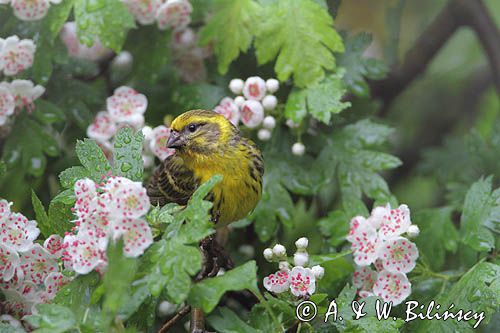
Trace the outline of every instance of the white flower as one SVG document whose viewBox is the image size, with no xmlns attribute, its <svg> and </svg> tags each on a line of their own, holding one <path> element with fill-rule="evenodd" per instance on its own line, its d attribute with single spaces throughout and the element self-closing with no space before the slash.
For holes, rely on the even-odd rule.
<svg viewBox="0 0 500 333">
<path fill-rule="evenodd" d="M 146 25 L 154 23 L 156 17 L 156 13 L 160 5 L 161 1 L 157 0 L 123 0 L 124 4 L 128 7 L 129 11 L 140 24 Z"/>
<path fill-rule="evenodd" d="M 2 243 L 17 251 L 26 251 L 33 246 L 33 242 L 38 236 L 40 232 L 35 221 L 30 221 L 23 215 L 19 213 L 11 213 L 5 222 L 0 225 L 0 239 Z"/>
<path fill-rule="evenodd" d="M 316 281 L 315 277 L 311 269 L 297 266 L 293 268 L 290 274 L 290 288 L 293 295 L 298 296 L 312 295 L 315 291 L 316 287 L 315 283 Z"/>
<path fill-rule="evenodd" d="M 113 59 L 112 63 L 113 69 L 117 69 L 122 71 L 126 71 L 130 69 L 132 65 L 133 61 L 133 57 L 131 53 L 127 51 L 122 51 Z"/>
<path fill-rule="evenodd" d="M 243 94 L 246 99 L 259 101 L 263 99 L 266 93 L 266 86 L 265 81 L 261 78 L 257 76 L 253 76 L 255 77 L 249 77 L 245 82 L 243 89 Z"/>
<path fill-rule="evenodd" d="M 9 37 L 2 42 L 3 46 L 0 52 L 0 70 L 3 70 L 5 75 L 10 76 L 15 75 L 32 66 L 36 49 L 35 45 L 31 39 L 26 39 L 20 40 L 16 35 Z"/>
<path fill-rule="evenodd" d="M 273 250 L 269 248 L 266 248 L 263 252 L 263 254 L 264 258 L 268 261 L 272 261 L 273 257 Z"/>
<path fill-rule="evenodd" d="M 76 181 L 74 187 L 74 192 L 76 199 L 74 207 L 75 214 L 80 218 L 83 219 L 87 217 L 93 213 L 96 208 L 97 194 L 96 184 L 91 180 L 86 178 Z"/>
<path fill-rule="evenodd" d="M 144 140 L 148 142 L 152 140 L 153 138 L 153 128 L 149 126 L 144 126 L 141 130 L 141 131 L 144 136 Z"/>
<path fill-rule="evenodd" d="M 113 190 L 114 193 L 109 196 L 109 208 L 112 215 L 118 218 L 132 218 L 130 219 L 138 218 L 147 213 L 150 207 L 150 201 L 145 188 L 143 187 L 141 182 L 135 182 L 123 177 L 116 177 L 116 182 L 113 183 L 113 186 L 117 186 Z"/>
<path fill-rule="evenodd" d="M 274 129 L 276 125 L 276 119 L 272 116 L 266 116 L 263 120 L 263 127 L 270 130 Z"/>
<path fill-rule="evenodd" d="M 275 273 L 268 276 L 264 278 L 263 283 L 264 287 L 269 291 L 275 293 L 280 293 L 284 292 L 288 290 L 290 286 L 289 272 L 286 270 L 282 271 L 280 270 Z"/>
<path fill-rule="evenodd" d="M 348 241 L 352 242 L 353 238 L 352 237 L 355 233 L 357 229 L 360 225 L 364 225 L 367 224 L 366 220 L 364 217 L 360 216 L 356 216 L 350 220 L 350 228 L 348 236 L 346 237 Z"/>
<path fill-rule="evenodd" d="M 16 270 L 20 265 L 20 259 L 17 252 L 2 242 L 0 242 L 0 281 L 8 281 L 12 279 Z"/>
<path fill-rule="evenodd" d="M 347 239 L 352 243 L 351 248 L 353 251 L 354 260 L 357 265 L 362 266 L 366 266 L 374 262 L 378 258 L 378 254 L 379 240 L 377 232 L 370 224 L 364 223 L 366 224 L 360 224 L 355 230 L 353 234 L 348 236 Z"/>
<path fill-rule="evenodd" d="M 285 260 L 283 260 L 279 262 L 279 267 L 280 271 L 289 271 L 290 269 L 290 264 Z"/>
<path fill-rule="evenodd" d="M 396 237 L 407 231 L 411 223 L 410 217 L 410 213 L 409 209 L 407 205 L 401 205 L 396 209 L 391 209 L 390 205 L 386 206 L 385 211 L 381 210 L 378 211 L 376 221 L 372 222 L 376 225 L 380 225 L 379 234 L 380 238 L 384 240 Z"/>
<path fill-rule="evenodd" d="M 21 20 L 27 21 L 31 21 L 38 20 L 44 17 L 47 13 L 49 9 L 51 3 L 58 4 L 63 0 L 11 0 L 11 6 L 13 9 L 15 16 Z"/>
<path fill-rule="evenodd" d="M 231 91 L 233 93 L 237 95 L 241 94 L 243 90 L 244 84 L 245 84 L 243 80 L 239 79 L 232 79 L 229 84 L 229 88 Z"/>
<path fill-rule="evenodd" d="M 267 129 L 263 128 L 258 131 L 257 136 L 261 141 L 267 141 L 271 139 L 272 133 Z"/>
<path fill-rule="evenodd" d="M 307 252 L 296 252 L 294 255 L 294 265 L 297 266 L 301 266 L 303 267 L 307 265 L 309 260 L 309 256 Z"/>
<path fill-rule="evenodd" d="M 292 154 L 297 155 L 295 156 L 300 156 L 304 155 L 305 151 L 305 146 L 304 144 L 300 142 L 297 142 L 292 145 Z"/>
<path fill-rule="evenodd" d="M 319 280 L 323 278 L 324 276 L 325 271 L 323 267 L 319 265 L 316 265 L 311 268 L 311 269 L 315 277 L 315 278 Z"/>
<path fill-rule="evenodd" d="M 129 87 L 121 86 L 115 90 L 113 95 L 107 98 L 106 102 L 108 111 L 113 119 L 118 122 L 123 122 L 127 123 L 136 121 L 133 116 L 138 115 L 142 115 L 146 110 L 148 103 L 146 97 Z"/>
<path fill-rule="evenodd" d="M 42 285 L 45 279 L 49 273 L 56 272 L 58 271 L 58 264 L 56 259 L 52 258 L 50 254 L 39 244 L 34 244 L 32 248 L 25 252 L 21 253 L 21 269 L 23 270 L 25 279 L 32 282 L 36 285 Z"/>
<path fill-rule="evenodd" d="M 77 235 L 66 235 L 63 242 L 66 250 L 63 258 L 67 263 L 67 267 L 72 269 L 79 274 L 87 274 L 89 273 L 100 265 L 106 262 L 105 255 L 105 251 L 107 244 L 99 238 L 96 238 L 81 230 L 80 229 Z"/>
<path fill-rule="evenodd" d="M 173 48 L 179 50 L 186 50 L 195 46 L 197 41 L 197 37 L 193 29 L 187 28 L 186 29 L 178 30 L 174 32 L 174 35 L 171 41 L 172 45 Z"/>
<path fill-rule="evenodd" d="M 170 28 L 179 30 L 185 28 L 191 21 L 191 17 L 192 7 L 188 0 L 168 0 L 160 6 L 160 7 L 157 11 L 156 18 L 159 28 L 163 30 Z"/>
<path fill-rule="evenodd" d="M 163 161 L 168 157 L 175 153 L 175 149 L 167 148 L 167 142 L 170 135 L 171 130 L 163 125 L 160 125 L 153 129 L 151 134 L 150 149 L 153 154 Z"/>
<path fill-rule="evenodd" d="M 52 257 L 56 258 L 60 258 L 62 255 L 63 250 L 62 246 L 63 242 L 63 238 L 56 234 L 52 234 L 54 235 L 51 235 L 44 241 L 43 246 L 44 247 L 46 251 L 50 253 Z"/>
<path fill-rule="evenodd" d="M 396 238 L 385 241 L 381 247 L 378 254 L 382 262 L 384 269 L 391 272 L 397 272 L 408 273 L 415 267 L 417 259 L 419 255 L 418 249 L 415 244 L 403 237 L 398 237 Z"/>
<path fill-rule="evenodd" d="M 47 295 L 49 300 L 53 299 L 56 295 L 59 290 L 65 285 L 70 282 L 70 278 L 69 278 L 58 272 L 52 272 L 47 275 L 44 281 L 45 291 Z"/>
<path fill-rule="evenodd" d="M 21 108 L 26 107 L 30 110 L 34 109 L 33 108 L 33 102 L 41 96 L 42 96 L 45 91 L 45 88 L 39 85 L 35 86 L 33 82 L 28 80 L 14 80 L 9 84 L 4 84 L 3 86 L 8 88 L 11 92 L 15 98 L 16 107 Z"/>
<path fill-rule="evenodd" d="M 283 257 L 286 256 L 286 249 L 283 245 L 279 244 L 276 244 L 273 248 L 272 250 L 274 255 L 279 258 L 279 257 Z"/>
<path fill-rule="evenodd" d="M 373 287 L 375 282 L 377 278 L 377 272 L 373 271 L 370 267 L 364 266 L 356 266 L 355 272 L 353 274 L 353 285 L 360 290 L 358 293 L 361 297 L 361 292 L 365 291 L 372 292 Z"/>
<path fill-rule="evenodd" d="M 235 126 L 238 125 L 240 114 L 238 106 L 237 106 L 232 98 L 226 97 L 221 100 L 221 102 L 214 109 L 213 111 L 224 116 L 224 117 L 232 122 Z"/>
<path fill-rule="evenodd" d="M 6 200 L 4 199 L 0 199 L 0 225 L 7 221 L 11 213 L 10 207 L 12 203 L 10 203 Z"/>
<path fill-rule="evenodd" d="M 66 46 L 68 53 L 71 57 L 89 60 L 92 61 L 98 61 L 111 55 L 112 53 L 111 49 L 104 47 L 98 38 L 94 40 L 92 45 L 93 46 L 89 47 L 80 43 L 77 34 L 77 28 L 75 22 L 66 22 L 60 32 L 60 37 L 63 42 Z"/>
<path fill-rule="evenodd" d="M 13 114 L 15 109 L 15 97 L 7 87 L 3 85 L 0 85 L 0 126 L 4 124 L 7 120 L 9 116 Z"/>
<path fill-rule="evenodd" d="M 267 95 L 263 98 L 262 103 L 262 104 L 265 110 L 268 111 L 274 110 L 276 107 L 278 102 L 276 97 L 273 95 Z"/>
<path fill-rule="evenodd" d="M 297 249 L 306 249 L 308 246 L 308 239 L 305 237 L 300 237 L 295 243 L 295 247 L 296 245 Z"/>
<path fill-rule="evenodd" d="M 237 106 L 240 110 L 246 100 L 243 96 L 238 96 L 234 98 L 234 102 Z"/>
<path fill-rule="evenodd" d="M 269 93 L 275 93 L 279 88 L 279 81 L 271 78 L 272 79 L 268 79 L 265 84 L 266 84 L 266 87 Z"/>
<path fill-rule="evenodd" d="M 419 229 L 418 225 L 411 224 L 413 225 L 410 225 L 407 231 L 408 237 L 413 238 L 417 237 L 420 233 L 420 229 Z"/>
<path fill-rule="evenodd" d="M 115 135 L 117 131 L 117 127 L 115 123 L 111 118 L 108 112 L 104 111 L 100 111 L 96 116 L 93 123 L 88 126 L 87 131 L 87 136 L 98 141 L 106 141 L 110 139 Z"/>
<path fill-rule="evenodd" d="M 248 100 L 243 103 L 241 109 L 241 113 L 240 111 L 242 121 L 246 126 L 250 128 L 254 128 L 258 126 L 263 121 L 264 115 L 264 111 L 263 107 L 261 103 L 255 100 Z"/>
<path fill-rule="evenodd" d="M 411 291 L 411 285 L 404 273 L 392 273 L 384 270 L 378 273 L 378 277 L 374 285 L 373 289 L 373 293 L 377 296 L 381 297 L 385 302 L 393 302 L 393 305 L 397 305 L 401 303 L 410 295 Z"/>
<path fill-rule="evenodd" d="M 136 218 L 125 218 L 114 223 L 114 236 L 116 240 L 120 235 L 123 239 L 124 243 L 123 251 L 125 256 L 130 257 L 137 257 L 143 254 L 145 249 L 147 249 L 153 242 L 153 236 L 150 228 L 145 220 Z"/>
</svg>

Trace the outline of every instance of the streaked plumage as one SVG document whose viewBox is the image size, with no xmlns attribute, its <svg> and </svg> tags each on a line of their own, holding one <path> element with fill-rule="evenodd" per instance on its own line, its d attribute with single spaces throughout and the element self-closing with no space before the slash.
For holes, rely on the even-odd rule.
<svg viewBox="0 0 500 333">
<path fill-rule="evenodd" d="M 156 170 L 148 187 L 148 193 L 153 204 L 163 205 L 169 202 L 175 202 L 184 206 L 198 186 L 208 180 L 214 175 L 219 174 L 223 176 L 222 181 L 214 187 L 207 199 L 213 202 L 212 214 L 217 223 L 217 227 L 224 226 L 234 221 L 244 218 L 257 204 L 261 196 L 264 167 L 261 152 L 251 140 L 241 137 L 238 129 L 225 118 L 215 112 L 203 110 L 193 110 L 185 113 L 176 118 L 171 124 L 172 132 L 168 144 L 176 149 L 175 154 L 167 158 Z"/>
</svg>

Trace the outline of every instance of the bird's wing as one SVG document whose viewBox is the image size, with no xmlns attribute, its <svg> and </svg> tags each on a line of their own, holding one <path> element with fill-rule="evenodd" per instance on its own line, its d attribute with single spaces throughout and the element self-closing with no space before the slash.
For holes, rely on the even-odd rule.
<svg viewBox="0 0 500 333">
<path fill-rule="evenodd" d="M 161 165 L 155 170 L 153 175 L 147 188 L 147 193 L 153 205 L 158 205 L 162 206 L 168 203 L 173 202 L 182 205 L 186 205 L 188 201 L 198 186 L 198 183 L 193 174 L 190 170 L 186 168 L 182 159 L 174 154 L 165 159 Z"/>
</svg>

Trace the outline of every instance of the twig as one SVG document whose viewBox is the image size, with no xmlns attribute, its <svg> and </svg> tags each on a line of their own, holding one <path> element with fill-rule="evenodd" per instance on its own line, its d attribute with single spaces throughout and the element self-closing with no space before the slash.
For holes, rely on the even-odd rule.
<svg viewBox="0 0 500 333">
<path fill-rule="evenodd" d="M 189 306 L 185 306 L 179 310 L 173 317 L 162 326 L 158 332 L 159 333 L 165 333 L 179 321 L 183 318 L 191 311 L 191 307 Z"/>
</svg>

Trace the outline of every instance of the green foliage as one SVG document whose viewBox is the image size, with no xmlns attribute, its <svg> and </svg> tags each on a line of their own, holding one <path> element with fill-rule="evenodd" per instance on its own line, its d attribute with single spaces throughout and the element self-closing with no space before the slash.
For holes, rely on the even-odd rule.
<svg viewBox="0 0 500 333">
<path fill-rule="evenodd" d="M 64 333 L 77 328 L 77 323 L 71 310 L 66 307 L 54 304 L 41 304 L 37 306 L 38 313 L 27 317 L 26 321 L 36 329 L 35 332 L 43 333 L 48 332 Z"/>
<path fill-rule="evenodd" d="M 99 147 L 95 141 L 89 139 L 85 139 L 82 141 L 77 141 L 75 149 L 77 155 L 82 165 L 87 171 L 91 179 L 97 182 L 101 181 L 103 176 L 107 176 L 107 173 L 111 171 L 111 167 L 103 152 Z"/>
<path fill-rule="evenodd" d="M 275 70 L 280 81 L 285 81 L 293 75 L 295 84 L 299 87 L 304 87 L 317 82 L 324 78 L 326 70 L 333 70 L 335 66 L 335 60 L 332 52 L 342 52 L 344 48 L 341 37 L 333 28 L 333 20 L 324 8 L 310 0 L 285 0 L 273 2 L 265 8 L 265 12 L 262 16 L 263 21 L 258 29 L 255 45 L 258 62 L 262 64 L 272 61 L 276 58 Z"/>
<path fill-rule="evenodd" d="M 263 15 L 261 6 L 255 0 L 242 0 L 238 1 L 226 0 L 215 0 L 215 13 L 201 31 L 200 37 L 200 41 L 204 46 L 211 42 L 214 44 L 214 52 L 218 59 L 218 71 L 222 74 L 226 73 L 231 62 L 238 57 L 240 52 L 247 52 L 250 46 L 255 33 L 256 28 Z"/>
<path fill-rule="evenodd" d="M 208 323 L 218 332 L 223 333 L 258 333 L 263 331 L 254 328 L 247 324 L 232 311 L 229 308 L 225 307 L 217 310 L 212 315 L 207 318 Z"/>
<path fill-rule="evenodd" d="M 143 136 L 142 132 L 133 133 L 132 128 L 121 128 L 115 136 L 113 153 L 114 163 L 114 175 L 128 178 L 134 181 L 141 181 L 143 178 L 143 163 L 142 158 Z"/>
</svg>

